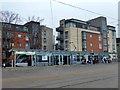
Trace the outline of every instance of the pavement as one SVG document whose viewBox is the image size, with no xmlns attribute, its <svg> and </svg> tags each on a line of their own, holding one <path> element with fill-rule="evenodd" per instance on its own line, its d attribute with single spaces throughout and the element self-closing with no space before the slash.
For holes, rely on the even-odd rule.
<svg viewBox="0 0 120 90">
<path fill-rule="evenodd" d="M 3 68 L 2 71 L 2 87 L 5 88 L 118 88 L 118 62 L 112 62 L 114 63 L 104 64 L 98 64 L 92 65 L 94 64 L 82 65 L 79 64 L 75 65 L 67 65 L 55 66 L 37 67 L 25 67 L 7 68 Z"/>
</svg>

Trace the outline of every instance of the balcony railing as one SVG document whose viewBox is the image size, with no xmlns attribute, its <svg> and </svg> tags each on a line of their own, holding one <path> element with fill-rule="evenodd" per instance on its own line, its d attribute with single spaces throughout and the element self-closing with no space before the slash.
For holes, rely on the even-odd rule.
<svg viewBox="0 0 120 90">
<path fill-rule="evenodd" d="M 2 39 L 3 38 L 9 39 L 14 38 L 14 34 L 8 33 L 9 32 L 5 33 L 2 35 Z"/>
<path fill-rule="evenodd" d="M 59 32 L 63 32 L 63 27 L 60 27 L 56 28 L 56 31 Z"/>
<path fill-rule="evenodd" d="M 57 37 L 56 40 L 64 41 L 63 40 L 63 35 L 62 37 L 61 35 Z"/>
</svg>

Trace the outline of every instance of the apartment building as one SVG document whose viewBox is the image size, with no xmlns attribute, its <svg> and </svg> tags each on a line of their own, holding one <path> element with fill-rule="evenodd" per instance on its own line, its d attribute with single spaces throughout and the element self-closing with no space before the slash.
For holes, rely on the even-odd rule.
<svg viewBox="0 0 120 90">
<path fill-rule="evenodd" d="M 41 47 L 42 50 L 52 51 L 53 49 L 54 44 L 53 39 L 53 29 L 45 26 L 43 25 L 40 26 L 41 30 L 41 38 L 42 36 L 41 42 L 42 46 Z"/>
<path fill-rule="evenodd" d="M 116 58 L 117 57 L 117 53 L 116 42 L 116 31 L 114 26 L 107 26 L 108 30 L 108 51 L 110 55 L 112 58 Z"/>
<path fill-rule="evenodd" d="M 53 41 L 53 37 L 52 39 L 53 33 L 52 35 L 53 30 L 50 28 L 44 26 L 40 26 L 40 23 L 38 22 L 31 21 L 29 22 L 28 22 L 23 25 L 12 24 L 3 22 L 0 24 L 2 24 L 1 28 L 2 32 L 2 44 L 1 42 L 2 50 L 2 57 L 3 63 L 6 62 L 10 61 L 11 63 L 11 60 L 14 60 L 14 54 L 10 52 L 13 49 L 21 49 L 25 50 L 24 49 L 28 50 L 33 49 L 33 50 L 36 49 L 43 50 L 42 47 L 45 46 L 46 46 L 46 49 L 44 50 L 53 50 L 53 45 L 52 47 L 53 43 L 52 45 Z M 45 45 L 42 40 L 43 40 L 43 38 L 47 39 L 46 40 L 46 41 Z M 46 32 L 44 35 L 45 37 L 43 37 L 43 33 Z M 45 35 L 46 33 L 46 36 Z"/>
<path fill-rule="evenodd" d="M 89 25 L 87 22 L 75 19 L 69 19 L 67 20 L 61 20 L 60 23 L 60 28 L 59 26 L 56 30 L 60 33 L 58 33 L 57 41 L 58 39 L 58 45 L 60 46 L 58 46 L 60 50 L 73 51 L 79 51 L 94 52 L 98 52 L 102 50 L 103 49 L 102 47 L 102 43 L 99 42 L 102 40 L 102 37 L 99 31 L 98 32 L 99 28 Z"/>
<path fill-rule="evenodd" d="M 2 29 L 1 27 L 2 31 L 2 57 L 3 63 L 9 61 L 9 60 L 13 60 L 13 53 L 10 53 L 9 50 L 14 49 L 27 49 L 29 46 L 29 40 L 27 40 L 28 36 L 27 38 L 28 28 L 27 27 L 23 25 L 19 25 L 7 23 L 1 23 L 2 25 Z"/>
<path fill-rule="evenodd" d="M 28 45 L 27 45 L 29 41 L 28 40 L 28 35 L 27 37 L 28 29 L 28 28 L 23 25 L 19 25 L 6 23 L 2 23 L 2 42 L 3 40 L 2 45 L 3 46 L 2 49 L 8 48 L 6 49 L 18 48 L 16 49 L 20 48 L 18 49 L 23 49 L 27 48 Z"/>
<path fill-rule="evenodd" d="M 115 28 L 111 26 L 108 26 L 107 28 L 107 19 L 104 17 L 97 17 L 99 18 L 92 19 L 88 21 L 84 21 L 76 19 L 69 19 L 65 20 L 65 19 L 60 20 L 60 26 L 55 30 L 58 32 L 58 36 L 56 40 L 58 40 L 58 49 L 60 50 L 73 51 L 82 52 L 86 52 L 86 54 L 89 53 L 93 53 L 97 55 L 101 53 L 102 53 L 103 56 L 107 54 L 108 56 L 108 51 L 110 51 L 110 48 L 112 48 L 114 49 L 114 52 L 116 52 L 116 47 L 113 48 L 114 45 L 115 46 L 115 44 L 113 44 L 114 43 L 116 43 L 115 41 L 112 43 L 112 46 L 108 49 L 108 31 L 112 31 L 114 34 L 114 37 L 113 35 L 112 40 L 115 39 L 116 35 Z M 111 33 L 109 32 L 109 35 L 113 33 Z M 111 39 L 111 36 L 109 36 L 110 37 Z M 111 29 L 112 27 L 112 30 Z M 113 54 L 113 51 L 112 52 Z"/>
<path fill-rule="evenodd" d="M 29 22 L 28 22 L 25 24 L 23 25 L 26 26 L 28 29 L 28 36 L 30 40 L 30 49 L 41 49 L 41 36 L 40 23 L 39 22 L 31 21 Z"/>
<path fill-rule="evenodd" d="M 99 31 L 102 35 L 103 39 L 103 48 L 104 52 L 108 52 L 108 41 L 107 43 L 108 39 L 108 37 L 107 39 L 108 35 L 107 22 L 107 21 L 106 17 L 101 17 L 103 16 L 92 19 L 88 21 L 90 25 L 94 26 L 99 27 Z"/>
</svg>

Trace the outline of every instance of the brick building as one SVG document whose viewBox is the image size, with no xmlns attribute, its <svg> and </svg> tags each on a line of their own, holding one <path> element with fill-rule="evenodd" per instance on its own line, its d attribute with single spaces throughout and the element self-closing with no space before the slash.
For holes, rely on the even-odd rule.
<svg viewBox="0 0 120 90">
<path fill-rule="evenodd" d="M 12 60 L 13 60 L 13 56 L 12 53 L 9 52 L 9 50 L 14 49 L 26 49 L 29 42 L 30 41 L 26 40 L 28 31 L 28 28 L 23 25 L 19 25 L 6 23 L 2 23 L 2 55 L 3 63 L 8 61 L 9 59 Z"/>
<path fill-rule="evenodd" d="M 41 23 L 32 21 L 25 24 L 25 25 L 28 29 L 28 36 L 30 40 L 30 49 L 41 49 L 41 35 L 40 24 Z"/>
<path fill-rule="evenodd" d="M 2 58 L 4 64 L 4 62 L 8 62 L 8 63 L 12 61 L 10 60 L 14 60 L 14 54 L 12 53 L 11 52 L 12 49 L 24 49 L 22 50 L 27 49 L 27 50 L 34 49 L 38 49 L 42 50 L 42 47 L 40 46 L 44 46 L 42 44 L 42 30 L 39 22 L 29 21 L 31 22 L 28 22 L 23 25 L 12 24 L 8 23 L 3 23 L 3 22 L 1 23 L 2 27 L 1 25 L 2 35 L 1 33 L 2 37 Z M 52 44 L 48 42 L 46 45 L 46 47 L 49 51 L 49 49 L 51 50 L 53 50 L 53 46 L 48 44 Z M 47 40 L 48 38 L 50 42 L 53 41 L 51 37 L 54 35 L 52 34 L 48 35 L 46 38 Z M 51 30 L 50 28 L 51 33 L 53 32 L 52 28 Z M 49 45 L 49 48 L 48 47 Z"/>
</svg>

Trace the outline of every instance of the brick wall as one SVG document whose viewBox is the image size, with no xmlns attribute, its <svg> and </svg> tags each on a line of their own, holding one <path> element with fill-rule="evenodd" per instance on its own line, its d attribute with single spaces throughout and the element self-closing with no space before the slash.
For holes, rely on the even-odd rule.
<svg viewBox="0 0 120 90">
<path fill-rule="evenodd" d="M 87 52 L 91 52 L 93 50 L 95 52 L 99 52 L 100 51 L 99 46 L 99 35 L 94 33 L 91 33 L 87 32 L 86 35 L 86 46 L 87 46 L 86 50 Z M 92 46 L 90 46 L 90 43 L 92 43 Z M 92 36 L 93 37 L 90 37 L 90 33 Z"/>
</svg>

